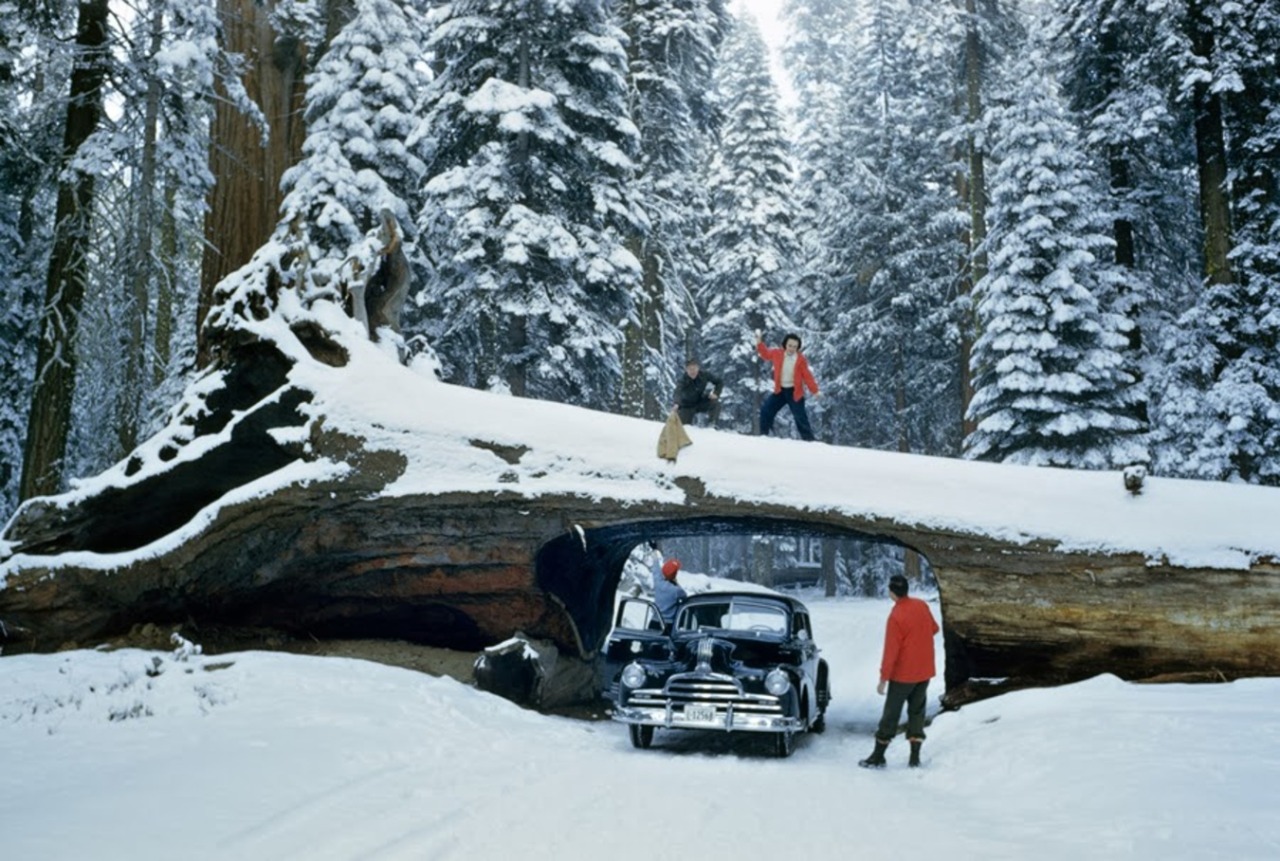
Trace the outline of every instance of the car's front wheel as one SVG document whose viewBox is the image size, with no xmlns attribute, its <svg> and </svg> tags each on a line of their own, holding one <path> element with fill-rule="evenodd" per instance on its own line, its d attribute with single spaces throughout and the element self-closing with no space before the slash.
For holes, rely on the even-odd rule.
<svg viewBox="0 0 1280 861">
<path fill-rule="evenodd" d="M 647 749 L 651 746 L 654 734 L 654 726 L 631 724 L 629 728 L 630 739 L 633 746 L 638 749 Z"/>
<path fill-rule="evenodd" d="M 778 757 L 783 758 L 787 758 L 794 752 L 795 744 L 795 737 L 793 732 L 789 731 L 784 731 L 775 734 L 775 752 Z"/>
</svg>

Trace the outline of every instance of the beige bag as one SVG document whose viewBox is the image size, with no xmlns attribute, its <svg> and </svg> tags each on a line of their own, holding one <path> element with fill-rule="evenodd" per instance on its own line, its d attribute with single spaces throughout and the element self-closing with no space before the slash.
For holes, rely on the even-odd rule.
<svg viewBox="0 0 1280 861">
<path fill-rule="evenodd" d="M 679 450 L 684 447 L 692 444 L 692 440 L 688 436 L 678 415 L 677 411 L 672 410 L 665 423 L 659 437 L 657 447 L 657 453 L 659 457 L 672 462 L 676 461 Z"/>
</svg>

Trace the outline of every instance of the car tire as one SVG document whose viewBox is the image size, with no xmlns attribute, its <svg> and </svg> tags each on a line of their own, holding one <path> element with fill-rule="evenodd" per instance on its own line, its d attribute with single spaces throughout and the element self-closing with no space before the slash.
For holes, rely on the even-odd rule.
<svg viewBox="0 0 1280 861">
<path fill-rule="evenodd" d="M 825 665 L 820 669 L 819 680 L 820 687 L 817 698 L 818 715 L 811 725 L 810 730 L 815 733 L 821 733 L 826 729 L 825 718 L 825 713 L 831 698 L 829 685 L 826 680 L 826 670 Z"/>
<path fill-rule="evenodd" d="M 780 758 L 787 758 L 794 752 L 795 744 L 795 734 L 790 731 L 784 731 L 775 734 L 775 754 Z"/>
<path fill-rule="evenodd" d="M 633 746 L 638 749 L 647 749 L 651 746 L 654 734 L 654 726 L 631 724 L 629 728 L 630 739 Z"/>
</svg>

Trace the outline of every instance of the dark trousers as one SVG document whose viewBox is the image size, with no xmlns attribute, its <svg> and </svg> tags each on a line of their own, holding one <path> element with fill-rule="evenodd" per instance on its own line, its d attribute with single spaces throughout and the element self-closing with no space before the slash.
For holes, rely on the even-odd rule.
<svg viewBox="0 0 1280 861">
<path fill-rule="evenodd" d="M 677 412 L 682 424 L 688 425 L 692 423 L 697 413 L 708 413 L 708 426 L 714 426 L 718 419 L 721 407 L 719 399 L 713 399 L 705 397 L 693 405 L 682 405 L 678 407 Z"/>
<path fill-rule="evenodd" d="M 883 713 L 876 734 L 877 741 L 888 743 L 896 734 L 901 715 L 903 705 L 906 704 L 908 717 L 906 734 L 909 740 L 925 740 L 924 727 L 928 681 L 913 683 L 889 681 Z"/>
<path fill-rule="evenodd" d="M 797 429 L 802 439 L 810 441 L 815 440 L 808 418 L 804 399 L 794 400 L 794 387 L 785 387 L 779 392 L 771 394 L 763 401 L 760 416 L 760 435 L 768 435 L 771 431 L 775 417 L 785 404 L 789 406 Z"/>
</svg>

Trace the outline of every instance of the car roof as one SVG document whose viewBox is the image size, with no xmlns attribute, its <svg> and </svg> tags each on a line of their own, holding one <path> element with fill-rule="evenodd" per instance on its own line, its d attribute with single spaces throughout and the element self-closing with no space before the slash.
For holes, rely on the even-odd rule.
<svg viewBox="0 0 1280 861">
<path fill-rule="evenodd" d="M 726 590 L 691 594 L 681 605 L 682 607 L 702 603 L 721 603 L 728 600 L 742 599 L 784 604 L 792 612 L 808 612 L 807 607 L 799 600 L 784 594 L 749 590 Z"/>
</svg>

